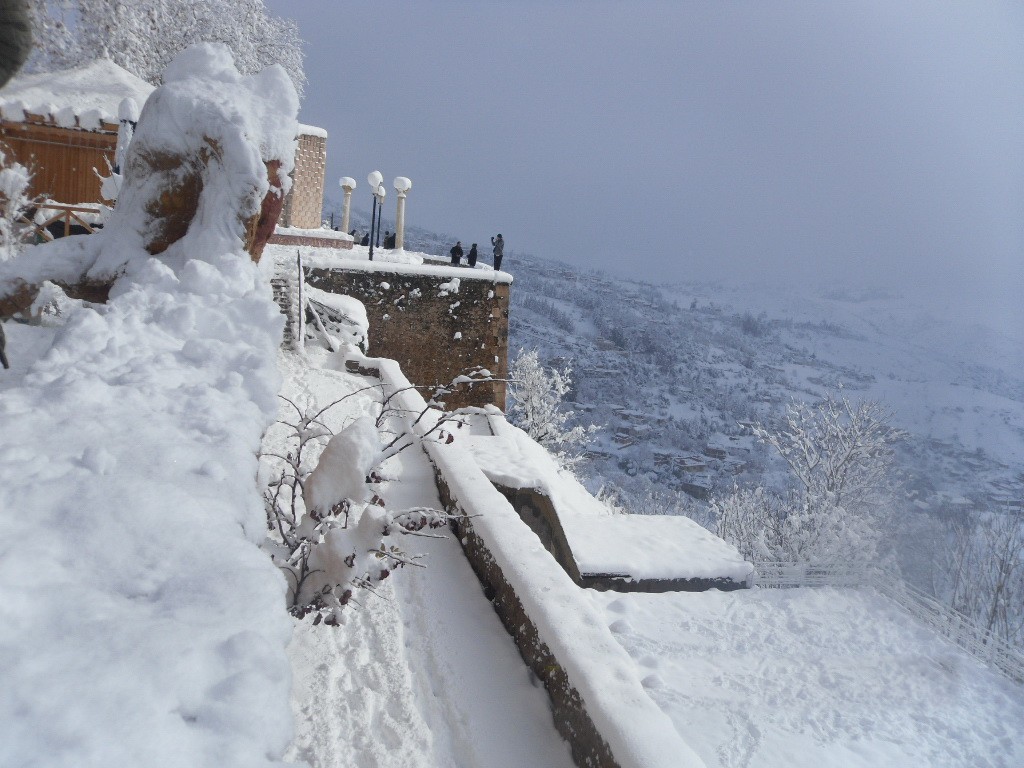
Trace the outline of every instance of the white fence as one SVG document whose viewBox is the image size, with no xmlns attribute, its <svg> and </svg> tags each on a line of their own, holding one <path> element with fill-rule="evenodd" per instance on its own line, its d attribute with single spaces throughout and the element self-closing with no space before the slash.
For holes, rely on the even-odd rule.
<svg viewBox="0 0 1024 768">
<path fill-rule="evenodd" d="M 1024 654 L 997 636 L 979 626 L 970 619 L 907 583 L 899 576 L 881 569 L 859 564 L 808 565 L 789 562 L 758 562 L 749 584 L 764 588 L 831 587 L 870 587 L 890 599 L 915 618 L 971 656 L 995 668 L 1011 680 L 1024 685 Z"/>
</svg>

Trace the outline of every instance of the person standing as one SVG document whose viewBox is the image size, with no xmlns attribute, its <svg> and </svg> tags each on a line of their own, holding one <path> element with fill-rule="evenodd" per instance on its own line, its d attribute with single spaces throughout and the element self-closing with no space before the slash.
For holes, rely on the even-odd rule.
<svg viewBox="0 0 1024 768">
<path fill-rule="evenodd" d="M 450 251 L 451 257 L 451 264 L 457 266 L 461 265 L 461 259 L 463 255 L 463 250 L 461 246 L 461 241 L 457 241 Z"/>
<path fill-rule="evenodd" d="M 496 271 L 501 269 L 501 265 L 503 256 L 504 241 L 501 232 L 496 237 L 492 237 L 491 240 L 493 248 L 494 268 Z"/>
<path fill-rule="evenodd" d="M 471 268 L 476 266 L 477 260 L 478 259 L 477 244 L 473 243 L 468 255 L 468 264 Z"/>
<path fill-rule="evenodd" d="M 4 369 L 9 369 L 10 365 L 5 351 L 6 341 L 2 323 L 0 323 L 0 362 Z"/>
</svg>

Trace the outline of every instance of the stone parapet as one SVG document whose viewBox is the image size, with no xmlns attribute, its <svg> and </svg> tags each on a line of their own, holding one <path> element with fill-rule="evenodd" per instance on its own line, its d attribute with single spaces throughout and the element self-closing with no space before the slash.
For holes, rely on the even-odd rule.
<svg viewBox="0 0 1024 768">
<path fill-rule="evenodd" d="M 569 744 L 576 766 L 591 768 L 704 768 L 705 764 L 681 738 L 667 715 L 654 703 L 641 684 L 635 663 L 616 641 L 593 604 L 540 545 L 537 538 L 486 477 L 460 439 L 449 442 L 424 441 L 423 446 L 434 467 L 440 498 L 448 512 L 461 516 L 456 533 L 493 606 L 533 674 L 545 685 L 551 700 L 554 725 Z M 405 413 L 410 430 L 422 436 L 434 428 L 441 413 L 423 413 L 426 405 L 392 360 L 364 360 L 362 368 L 380 372 L 387 394 L 396 396 L 395 404 Z"/>
<path fill-rule="evenodd" d="M 387 264 L 374 265 L 373 269 L 309 268 L 306 274 L 307 283 L 315 288 L 356 298 L 364 304 L 369 322 L 369 354 L 394 359 L 411 382 L 426 387 L 442 386 L 475 367 L 488 369 L 497 379 L 506 379 L 508 370 L 508 315 L 510 287 L 507 281 L 496 281 L 473 277 L 468 269 L 455 288 L 451 275 L 420 273 L 407 265 L 398 265 L 390 272 Z M 505 381 L 494 381 L 461 388 L 442 399 L 449 409 L 492 404 L 504 410 L 506 393 Z"/>
</svg>

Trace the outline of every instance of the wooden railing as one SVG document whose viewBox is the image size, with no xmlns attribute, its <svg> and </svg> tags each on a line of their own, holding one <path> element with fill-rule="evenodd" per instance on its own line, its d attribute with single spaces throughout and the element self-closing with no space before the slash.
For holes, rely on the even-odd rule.
<svg viewBox="0 0 1024 768">
<path fill-rule="evenodd" d="M 30 234 L 35 237 L 37 242 L 48 242 L 53 240 L 57 237 L 50 228 L 54 225 L 63 222 L 63 236 L 68 236 L 72 234 L 90 234 L 96 231 L 97 226 L 88 222 L 79 215 L 80 213 L 97 214 L 101 212 L 99 207 L 53 203 L 45 203 L 37 206 L 36 210 L 45 212 L 56 211 L 56 214 L 39 223 L 25 217 L 20 218 L 21 223 L 27 224 L 26 237 Z"/>
</svg>

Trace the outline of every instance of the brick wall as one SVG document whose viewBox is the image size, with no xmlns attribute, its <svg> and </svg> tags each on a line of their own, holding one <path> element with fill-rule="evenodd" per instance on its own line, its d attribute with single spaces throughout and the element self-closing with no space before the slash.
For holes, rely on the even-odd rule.
<svg viewBox="0 0 1024 768">
<path fill-rule="evenodd" d="M 295 159 L 292 189 L 286 197 L 284 206 L 279 222 L 279 226 L 311 229 L 320 228 L 321 222 L 326 164 L 326 137 L 318 135 L 300 134 Z"/>
<path fill-rule="evenodd" d="M 509 284 L 482 279 L 460 279 L 459 292 L 443 294 L 441 285 L 451 280 L 448 276 L 334 269 L 309 269 L 306 282 L 320 289 L 355 297 L 365 304 L 370 327 L 369 355 L 395 359 L 412 384 L 431 386 L 443 385 L 475 366 L 484 367 L 497 377 L 506 379 L 508 370 L 508 328 Z M 493 382 L 453 392 L 445 401 L 449 408 L 493 404 L 504 410 L 506 393 L 504 382 Z"/>
</svg>

